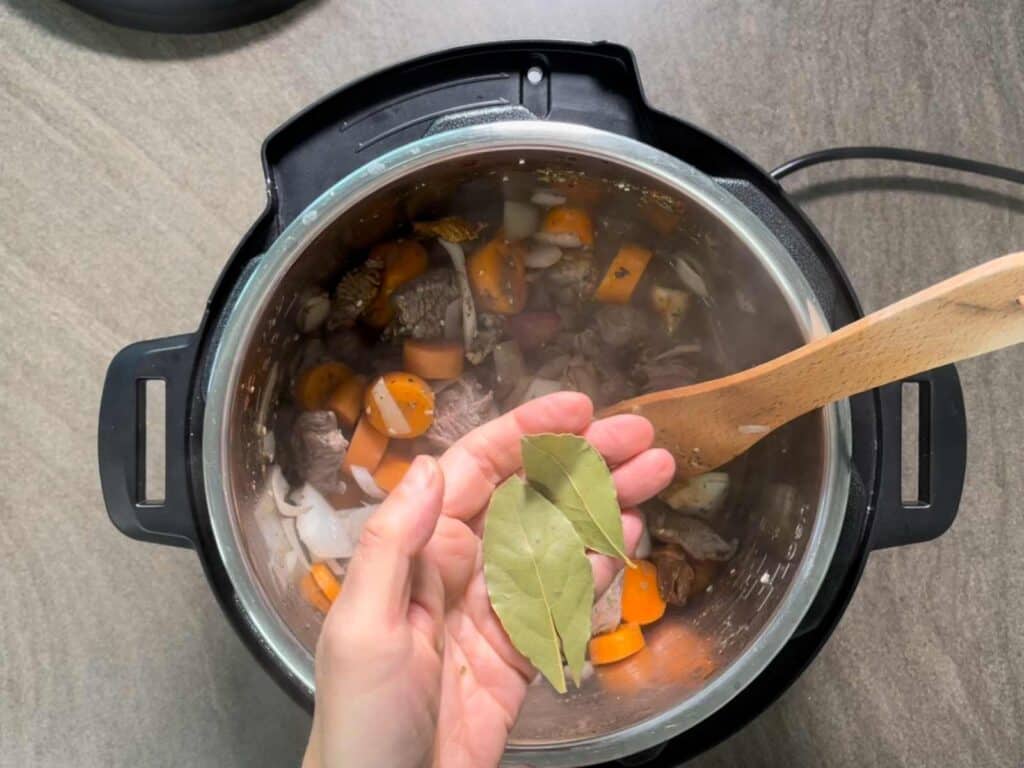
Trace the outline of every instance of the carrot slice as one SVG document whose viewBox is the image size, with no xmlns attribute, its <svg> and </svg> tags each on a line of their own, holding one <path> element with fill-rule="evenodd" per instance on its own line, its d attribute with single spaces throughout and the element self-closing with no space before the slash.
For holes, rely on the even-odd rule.
<svg viewBox="0 0 1024 768">
<path fill-rule="evenodd" d="M 595 299 L 605 303 L 623 304 L 628 303 L 648 264 L 652 257 L 651 251 L 638 245 L 622 245 L 595 292 Z"/>
<path fill-rule="evenodd" d="M 387 451 L 373 475 L 373 479 L 379 487 L 385 491 L 390 492 L 399 484 L 411 465 L 412 459 L 405 455 L 394 451 Z"/>
<path fill-rule="evenodd" d="M 582 205 L 595 206 L 601 202 L 604 195 L 604 187 L 602 183 L 589 177 L 576 177 L 568 180 L 554 184 L 553 188 L 566 197 L 566 199 L 576 205 Z"/>
<path fill-rule="evenodd" d="M 667 209 L 653 202 L 643 206 L 642 213 L 644 219 L 655 231 L 664 236 L 670 235 L 678 227 L 680 220 L 679 214 Z"/>
<path fill-rule="evenodd" d="M 357 374 L 347 379 L 331 393 L 324 406 L 334 412 L 340 425 L 351 429 L 358 421 L 362 408 L 364 394 L 368 381 L 365 376 Z"/>
<path fill-rule="evenodd" d="M 397 372 L 384 375 L 373 382 L 367 389 L 364 396 L 365 414 L 371 425 L 382 434 L 401 439 L 413 438 L 425 433 L 433 423 L 434 411 L 434 395 L 429 385 L 419 376 L 405 372 Z"/>
<path fill-rule="evenodd" d="M 666 603 L 658 592 L 657 569 L 654 564 L 648 561 L 638 561 L 635 568 L 626 568 L 623 581 L 621 604 L 623 621 L 644 625 L 654 622 L 662 617 L 666 609 Z"/>
<path fill-rule="evenodd" d="M 343 470 L 351 473 L 351 466 L 361 466 L 371 473 L 376 469 L 385 453 L 389 441 L 387 437 L 376 430 L 371 424 L 369 419 L 364 416 L 357 424 L 351 441 L 342 464 Z"/>
<path fill-rule="evenodd" d="M 520 244 L 506 241 L 500 232 L 499 235 L 474 252 L 467 262 L 468 275 L 478 308 L 483 311 L 501 314 L 516 314 L 525 307 L 527 292 L 525 261 L 525 250 Z"/>
<path fill-rule="evenodd" d="M 311 568 L 310 572 L 316 585 L 331 604 L 335 601 L 341 590 L 341 584 L 325 563 L 314 563 Z"/>
<path fill-rule="evenodd" d="M 326 362 L 307 369 L 300 374 L 295 383 L 294 397 L 299 406 L 305 410 L 318 410 L 323 408 L 327 399 L 333 391 L 352 375 L 351 368 L 339 362 Z"/>
<path fill-rule="evenodd" d="M 315 581 L 312 572 L 307 572 L 300 581 L 300 591 L 305 600 L 317 610 L 324 614 L 328 612 L 331 606 L 331 603 Z"/>
<path fill-rule="evenodd" d="M 587 248 L 593 247 L 594 243 L 593 223 L 591 217 L 583 208 L 567 206 L 558 206 L 550 210 L 544 220 L 541 231 L 546 235 L 555 236 L 575 236 L 579 243 L 578 247 Z"/>
<path fill-rule="evenodd" d="M 390 300 L 391 296 L 398 287 L 424 273 L 428 266 L 428 253 L 419 242 L 412 240 L 397 240 L 378 244 L 371 250 L 370 258 L 376 257 L 384 263 L 384 272 L 379 292 L 364 316 L 364 321 L 369 325 L 376 328 L 382 328 L 390 322 L 394 314 L 394 310 Z"/>
<path fill-rule="evenodd" d="M 461 343 L 454 341 L 430 341 L 407 339 L 403 346 L 403 368 L 408 371 L 428 380 L 441 380 L 458 378 L 463 371 L 464 359 L 464 349 Z"/>
<path fill-rule="evenodd" d="M 610 664 L 624 659 L 642 650 L 645 644 L 644 638 L 639 624 L 633 623 L 624 623 L 611 632 L 595 636 L 589 641 L 589 657 L 593 665 Z"/>
</svg>

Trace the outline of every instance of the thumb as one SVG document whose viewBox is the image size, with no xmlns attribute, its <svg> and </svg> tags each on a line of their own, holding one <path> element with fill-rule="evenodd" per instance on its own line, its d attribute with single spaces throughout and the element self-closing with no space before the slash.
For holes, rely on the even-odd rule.
<svg viewBox="0 0 1024 768">
<path fill-rule="evenodd" d="M 404 617 L 409 605 L 414 559 L 431 538 L 440 515 L 444 490 L 444 478 L 435 459 L 427 456 L 418 456 L 400 483 L 365 523 L 354 555 L 348 567 L 341 599 L 367 621 L 394 622 Z"/>
</svg>

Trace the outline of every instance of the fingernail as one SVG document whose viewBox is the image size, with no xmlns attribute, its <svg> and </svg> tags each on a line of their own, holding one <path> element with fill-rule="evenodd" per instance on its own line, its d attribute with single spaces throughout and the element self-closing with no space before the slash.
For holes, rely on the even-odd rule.
<svg viewBox="0 0 1024 768">
<path fill-rule="evenodd" d="M 436 462 L 430 457 L 421 455 L 416 457 L 403 480 L 403 484 L 411 491 L 415 491 L 424 490 L 430 487 L 433 482 L 436 469 Z"/>
</svg>

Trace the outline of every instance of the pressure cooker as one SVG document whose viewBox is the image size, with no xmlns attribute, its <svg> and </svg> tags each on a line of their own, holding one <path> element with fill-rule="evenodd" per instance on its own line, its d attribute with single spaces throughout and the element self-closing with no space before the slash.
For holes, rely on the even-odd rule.
<svg viewBox="0 0 1024 768">
<path fill-rule="evenodd" d="M 735 370 L 757 364 L 863 316 L 858 300 L 840 264 L 821 235 L 771 176 L 718 138 L 647 105 L 631 52 L 617 45 L 530 42 L 483 45 L 435 54 L 385 70 L 338 90 L 280 127 L 262 147 L 268 205 L 231 255 L 194 333 L 135 343 L 119 352 L 109 366 L 100 407 L 99 456 L 103 493 L 110 519 L 124 534 L 143 541 L 194 548 L 225 614 L 261 664 L 304 706 L 313 706 L 313 654 L 321 619 L 273 572 L 266 550 L 266 444 L 280 362 L 296 340 L 295 321 L 303 288 L 350 268 L 394 225 L 398 200 L 516 174 L 569 170 L 619 187 L 669 199 L 684 210 L 701 257 L 712 263 L 707 286 L 724 304 L 719 314 Z M 722 579 L 686 619 L 715 649 L 716 672 L 695 684 L 671 673 L 685 637 L 676 619 L 655 626 L 643 657 L 619 662 L 616 674 L 634 682 L 627 696 L 596 674 L 567 696 L 533 685 L 507 747 L 507 762 L 534 765 L 675 765 L 727 737 L 765 709 L 803 672 L 835 628 L 855 588 L 870 551 L 928 540 L 946 531 L 956 516 L 965 474 L 966 428 L 961 387 L 950 365 L 811 413 L 762 441 L 744 460 L 739 550 Z M 145 498 L 145 382 L 155 378 L 166 384 L 166 495 L 160 502 Z M 919 497 L 908 503 L 902 497 L 902 391 L 909 383 L 920 390 Z"/>
</svg>

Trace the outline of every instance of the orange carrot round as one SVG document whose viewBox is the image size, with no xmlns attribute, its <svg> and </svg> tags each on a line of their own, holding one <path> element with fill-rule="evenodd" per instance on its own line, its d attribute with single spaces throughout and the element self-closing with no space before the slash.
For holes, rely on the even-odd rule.
<svg viewBox="0 0 1024 768">
<path fill-rule="evenodd" d="M 639 624 L 633 623 L 624 623 L 611 632 L 595 636 L 589 641 L 589 655 L 591 663 L 596 666 L 613 663 L 624 659 L 642 650 L 645 644 L 644 638 Z"/>
<path fill-rule="evenodd" d="M 334 412 L 340 425 L 351 429 L 358 421 L 362 408 L 364 394 L 368 381 L 365 376 L 356 374 L 343 381 L 329 396 L 325 404 L 326 408 Z"/>
<path fill-rule="evenodd" d="M 305 410 L 318 410 L 324 407 L 325 402 L 333 391 L 352 375 L 351 369 L 339 362 L 325 362 L 307 369 L 298 376 L 295 385 L 294 397 L 299 406 Z"/>
<path fill-rule="evenodd" d="M 478 308 L 483 311 L 501 314 L 516 314 L 525 307 L 527 290 L 524 249 L 520 244 L 506 241 L 500 234 L 472 254 L 467 263 L 468 275 Z"/>
<path fill-rule="evenodd" d="M 379 487 L 385 491 L 390 492 L 398 485 L 411 465 L 412 459 L 405 455 L 394 451 L 387 451 L 373 475 L 373 479 Z"/>
<path fill-rule="evenodd" d="M 652 257 L 651 251 L 638 245 L 622 245 L 595 292 L 595 299 L 604 303 L 627 304 Z"/>
<path fill-rule="evenodd" d="M 442 380 L 458 378 L 462 374 L 464 363 L 464 348 L 460 342 L 439 340 L 431 341 L 408 339 L 403 344 L 403 369 L 428 380 Z"/>
<path fill-rule="evenodd" d="M 417 437 L 425 433 L 433 423 L 434 409 L 434 395 L 429 385 L 420 376 L 405 372 L 393 372 L 378 378 L 367 388 L 364 397 L 364 412 L 371 425 L 379 432 L 390 437 L 404 439 Z"/>
<path fill-rule="evenodd" d="M 341 584 L 325 563 L 314 563 L 311 568 L 310 572 L 316 584 L 327 599 L 331 604 L 335 601 L 341 590 Z"/>
<path fill-rule="evenodd" d="M 586 248 L 591 248 L 594 244 L 593 222 L 589 214 L 583 208 L 567 206 L 558 206 L 550 210 L 544 220 L 541 231 L 545 234 L 553 236 L 566 235 L 575 236 L 579 242 L 579 247 Z"/>
<path fill-rule="evenodd" d="M 661 618 L 666 610 L 666 603 L 662 598 L 658 590 L 657 569 L 654 564 L 648 561 L 638 561 L 635 568 L 626 568 L 623 581 L 621 604 L 623 621 L 644 625 L 649 624 Z"/>
<path fill-rule="evenodd" d="M 382 328 L 388 324 L 393 317 L 394 311 L 390 299 L 395 290 L 403 284 L 424 273 L 428 266 L 428 254 L 424 247 L 416 240 L 397 240 L 378 244 L 371 250 L 370 258 L 376 257 L 384 263 L 384 272 L 379 292 L 364 316 L 364 321 L 369 325 L 376 328 Z"/>
<path fill-rule="evenodd" d="M 311 571 L 306 573 L 302 578 L 300 582 L 300 591 L 305 600 L 317 610 L 325 615 L 330 609 L 331 603 L 318 585 Z"/>
<path fill-rule="evenodd" d="M 364 417 L 358 421 L 341 467 L 351 474 L 351 466 L 360 466 L 372 473 L 380 463 L 388 445 L 388 437 L 382 434 L 373 427 L 368 418 Z"/>
</svg>

